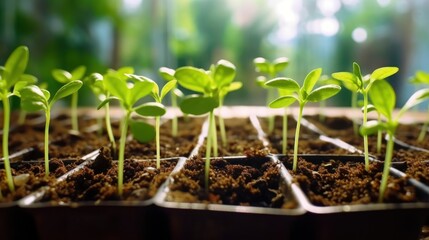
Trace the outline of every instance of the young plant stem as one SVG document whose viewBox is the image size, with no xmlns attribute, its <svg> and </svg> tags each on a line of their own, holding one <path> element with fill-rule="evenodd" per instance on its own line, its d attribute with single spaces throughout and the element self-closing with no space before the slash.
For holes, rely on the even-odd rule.
<svg viewBox="0 0 429 240">
<path fill-rule="evenodd" d="M 6 178 L 8 186 L 10 191 L 13 192 L 15 191 L 15 188 L 12 175 L 9 158 L 9 150 L 8 141 L 9 137 L 10 121 L 10 103 L 8 97 L 6 97 L 6 96 L 2 98 L 3 106 L 4 122 L 3 129 L 3 140 L 2 144 L 3 150 L 3 158 L 6 174 Z"/>
<path fill-rule="evenodd" d="M 275 116 L 273 115 L 268 117 L 268 134 L 272 133 L 274 129 L 275 123 Z M 274 99 L 275 95 L 275 89 L 271 89 L 271 88 L 267 90 L 267 97 L 266 102 L 267 100 L 267 105 Z"/>
<path fill-rule="evenodd" d="M 287 154 L 287 150 L 288 132 L 288 108 L 286 108 L 284 109 L 283 122 L 283 133 L 282 152 L 283 154 Z"/>
<path fill-rule="evenodd" d="M 116 151 L 116 144 L 113 133 L 110 118 L 110 110 L 109 103 L 107 103 L 104 108 L 105 108 L 105 121 L 106 129 L 109 139 L 110 142 L 113 148 L 114 152 L 115 155 Z"/>
<path fill-rule="evenodd" d="M 211 122 L 211 125 L 209 124 L 211 126 L 209 131 L 211 131 L 212 142 L 213 154 L 214 157 L 218 157 L 218 150 L 217 137 L 216 126 L 216 122 L 214 114 L 214 112 L 212 111 L 209 116 L 210 118 L 209 122 Z"/>
<path fill-rule="evenodd" d="M 172 119 L 172 136 L 175 137 L 177 136 L 178 130 L 178 120 L 176 115 L 175 113 Z M 171 93 L 171 103 L 173 108 L 177 108 L 177 99 L 176 95 L 172 92 Z"/>
<path fill-rule="evenodd" d="M 377 134 L 377 154 L 380 154 L 381 153 L 382 137 L 382 130 L 380 129 L 378 129 Z M 378 114 L 378 122 L 381 122 L 381 116 L 382 115 Z"/>
<path fill-rule="evenodd" d="M 358 98 L 357 92 L 353 91 L 352 92 L 352 99 L 351 101 L 352 109 L 356 109 L 357 107 L 357 96 Z M 358 136 L 359 129 L 357 128 L 359 128 L 357 123 L 357 119 L 355 118 L 353 118 L 353 129 L 356 136 Z"/>
<path fill-rule="evenodd" d="M 364 135 L 363 137 L 364 141 L 364 147 L 365 163 L 365 167 L 366 171 L 369 171 L 369 158 L 368 141 L 368 135 Z M 368 101 L 368 93 L 366 92 L 363 93 L 364 101 L 364 107 L 363 120 L 363 124 L 366 125 L 367 121 L 367 115 L 368 109 L 367 111 Z"/>
<path fill-rule="evenodd" d="M 50 173 L 49 170 L 49 135 L 50 117 L 50 108 L 48 108 L 45 113 L 46 120 L 45 121 L 45 127 L 44 146 L 44 157 L 45 173 L 45 177 L 48 177 Z"/>
<path fill-rule="evenodd" d="M 122 196 L 123 192 L 123 178 L 124 162 L 125 146 L 128 130 L 128 124 L 131 113 L 131 111 L 127 111 L 126 116 L 123 118 L 121 126 L 121 133 L 119 150 L 118 163 L 118 192 L 119 196 Z"/>
<path fill-rule="evenodd" d="M 18 121 L 18 125 L 23 125 L 25 122 L 27 114 L 27 112 L 23 110 L 20 110 Z"/>
<path fill-rule="evenodd" d="M 300 103 L 299 109 L 299 113 L 297 121 L 295 136 L 294 144 L 294 148 L 293 165 L 293 170 L 295 173 L 297 168 L 298 152 L 298 147 L 300 131 L 300 124 L 302 117 L 303 112 L 304 104 Z"/>
<path fill-rule="evenodd" d="M 429 120 L 426 120 L 423 125 L 420 132 L 418 137 L 417 142 L 422 142 L 424 139 L 428 130 Z"/>
<path fill-rule="evenodd" d="M 383 171 L 382 178 L 380 186 L 379 194 L 379 198 L 378 201 L 382 203 L 384 195 L 386 189 L 388 177 L 389 177 L 389 173 L 392 157 L 394 144 L 393 137 L 393 131 L 388 131 L 388 138 L 386 152 L 385 158 Z"/>
<path fill-rule="evenodd" d="M 159 169 L 160 167 L 160 116 L 156 116 L 155 118 L 155 122 L 156 138 L 156 168 Z"/>
<path fill-rule="evenodd" d="M 324 122 L 325 120 L 326 115 L 324 114 L 324 110 L 326 106 L 326 101 L 321 101 L 319 104 L 319 120 L 320 122 Z"/>
<path fill-rule="evenodd" d="M 206 147 L 205 166 L 205 189 L 207 194 L 209 191 L 209 177 L 210 163 L 212 142 L 213 138 L 212 139 L 213 130 L 212 132 L 214 121 L 213 123 L 214 116 L 213 111 L 211 111 L 209 117 L 209 122 L 208 133 L 206 141 Z"/>
<path fill-rule="evenodd" d="M 227 146 L 227 140 L 225 127 L 224 120 L 222 117 L 221 111 L 223 104 L 223 102 L 220 98 L 219 103 L 219 105 L 218 110 L 219 108 L 218 117 L 219 125 L 221 138 L 222 142 L 222 146 L 225 147 Z"/>
<path fill-rule="evenodd" d="M 71 116 L 72 126 L 72 130 L 77 132 L 79 131 L 78 126 L 77 106 L 78 104 L 78 96 L 77 92 L 75 93 L 73 93 L 71 97 Z"/>
</svg>

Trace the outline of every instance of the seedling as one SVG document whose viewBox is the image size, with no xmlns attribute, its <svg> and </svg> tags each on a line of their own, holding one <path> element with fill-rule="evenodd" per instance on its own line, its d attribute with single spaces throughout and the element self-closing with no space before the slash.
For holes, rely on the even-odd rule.
<svg viewBox="0 0 429 240">
<path fill-rule="evenodd" d="M 337 79 L 345 83 L 345 85 L 349 85 L 354 86 L 349 90 L 354 90 L 357 92 L 362 94 L 364 102 L 363 105 L 363 124 L 367 124 L 368 100 L 368 94 L 373 84 L 377 81 L 382 80 L 395 74 L 399 69 L 396 67 L 384 67 L 374 70 L 370 76 L 363 78 L 361 72 L 360 67 L 355 61 L 353 64 L 353 73 L 347 72 L 341 72 L 333 73 L 332 76 Z M 363 135 L 364 143 L 365 165 L 365 169 L 368 171 L 369 169 L 369 162 L 368 139 L 368 135 Z"/>
<path fill-rule="evenodd" d="M 5 66 L 0 68 L 0 98 L 3 103 L 3 114 L 4 118 L 3 125 L 3 137 L 2 141 L 3 159 L 4 164 L 6 173 L 6 180 L 10 191 L 13 192 L 15 189 L 13 181 L 12 172 L 10 167 L 9 154 L 9 143 L 10 117 L 10 106 L 9 97 L 14 96 L 12 95 L 19 96 L 17 90 L 27 84 L 28 80 L 33 78 L 31 76 L 24 74 L 24 72 L 27 66 L 29 56 L 29 52 L 28 48 L 24 46 L 20 46 L 13 51 L 6 61 Z M 13 89 L 11 93 L 12 87 Z M 1 199 L 1 192 L 0 197 Z"/>
<path fill-rule="evenodd" d="M 175 80 L 174 76 L 175 72 L 175 70 L 166 67 L 162 67 L 158 70 L 162 78 L 168 82 Z M 183 93 L 177 88 L 175 83 L 175 85 L 171 91 L 170 95 L 171 99 L 171 105 L 174 109 L 178 107 L 177 100 L 178 98 L 183 97 Z M 172 122 L 172 136 L 176 138 L 178 131 L 178 120 L 176 115 L 173 115 Z M 177 79 L 176 82 L 177 84 Z"/>
<path fill-rule="evenodd" d="M 86 71 L 86 67 L 84 66 L 79 66 L 71 72 L 66 71 L 61 69 L 55 69 L 51 72 L 55 80 L 63 84 L 74 81 L 75 80 L 80 80 L 83 78 Z M 76 132 L 79 132 L 78 123 L 77 106 L 78 108 L 78 92 L 74 92 L 71 97 L 71 112 L 72 130 Z"/>
<path fill-rule="evenodd" d="M 131 114 L 139 109 L 143 105 L 134 106 L 140 99 L 151 93 L 154 86 L 153 82 L 140 78 L 135 78 L 135 82 L 128 82 L 118 77 L 118 74 L 111 73 L 104 76 L 104 85 L 108 92 L 112 95 L 105 99 L 98 107 L 99 109 L 112 100 L 117 100 L 121 103 L 121 107 L 125 113 L 121 123 L 121 132 L 118 161 L 118 194 L 122 197 L 123 190 L 124 160 L 125 146 Z M 132 123 L 131 127 L 135 129 L 143 130 L 139 133 L 145 134 L 144 130 L 148 128 L 147 125 L 141 124 L 138 122 Z"/>
<path fill-rule="evenodd" d="M 160 169 L 160 118 L 166 113 L 166 109 L 162 102 L 162 101 L 169 91 L 176 87 L 177 80 L 172 80 L 166 83 L 160 92 L 158 85 L 154 81 L 143 76 L 132 75 L 131 78 L 141 79 L 145 81 L 152 81 L 153 83 L 152 96 L 156 102 L 152 102 L 146 103 L 138 107 L 136 110 L 137 113 L 143 116 L 155 117 L 155 128 L 156 150 L 156 167 Z"/>
<path fill-rule="evenodd" d="M 45 113 L 46 120 L 45 125 L 44 148 L 45 174 L 45 176 L 49 176 L 49 133 L 50 117 L 51 109 L 55 102 L 62 98 L 66 97 L 76 92 L 80 89 L 83 84 L 80 80 L 74 80 L 67 83 L 60 88 L 55 94 L 52 99 L 50 98 L 51 94 L 48 90 L 42 89 L 36 85 L 32 85 L 24 87 L 20 92 L 21 98 L 21 108 L 26 111 L 31 112 L 43 110 Z"/>
<path fill-rule="evenodd" d="M 208 191 L 209 177 L 211 150 L 213 149 L 214 158 L 218 156 L 217 138 L 214 111 L 220 104 L 228 91 L 234 89 L 234 83 L 232 82 L 235 75 L 235 66 L 231 63 L 225 60 L 219 60 L 217 64 L 211 67 L 209 71 L 188 66 L 177 69 L 174 75 L 178 82 L 183 87 L 202 94 L 196 94 L 190 95 L 184 98 L 180 105 L 180 109 L 186 114 L 200 115 L 209 113 L 209 122 L 208 133 L 206 143 L 205 178 L 205 185 L 206 191 Z"/>
<path fill-rule="evenodd" d="M 377 141 L 376 150 L 377 154 L 379 154 L 381 153 L 382 137 L 382 129 L 378 129 L 377 134 Z M 377 114 L 377 121 L 380 122 L 381 120 L 381 115 L 374 106 L 375 105 L 369 104 L 368 104 L 367 108 L 368 112 L 376 112 Z M 362 110 L 363 112 L 363 107 Z"/>
<path fill-rule="evenodd" d="M 417 72 L 414 78 L 412 78 L 411 83 L 416 84 L 423 84 L 428 85 L 429 83 L 429 73 L 428 73 L 421 71 L 417 71 Z M 429 120 L 426 120 L 423 125 L 420 132 L 417 140 L 418 142 L 422 142 L 424 139 L 428 130 L 429 122 Z M 429 113 L 429 108 L 428 111 Z"/>
<path fill-rule="evenodd" d="M 394 143 L 394 138 L 397 127 L 398 127 L 400 118 L 404 115 L 406 111 L 429 98 L 429 88 L 419 90 L 413 94 L 394 117 L 393 114 L 396 102 L 396 96 L 395 92 L 389 83 L 384 80 L 374 82 L 369 92 L 369 95 L 373 104 L 379 113 L 385 117 L 385 122 L 374 120 L 368 122 L 361 127 L 361 134 L 368 135 L 376 132 L 381 129 L 386 131 L 388 135 L 382 178 L 379 193 L 379 202 L 382 202 L 387 185 L 387 180 L 389 175 L 389 171 L 392 159 Z"/>
<path fill-rule="evenodd" d="M 281 57 L 276 59 L 271 63 L 262 57 L 254 58 L 254 64 L 257 72 L 265 74 L 270 79 L 274 78 L 282 71 L 287 67 L 289 63 L 289 59 L 285 57 Z M 266 103 L 267 105 L 276 98 L 276 94 L 275 89 L 267 88 L 267 94 Z M 268 133 L 272 133 L 274 129 L 274 121 L 275 119 L 273 115 L 268 118 Z M 261 76 L 256 79 L 258 85 L 264 88 L 266 88 L 265 84 L 268 78 Z M 285 117 L 287 118 L 287 113 Z"/>
<path fill-rule="evenodd" d="M 339 92 L 341 88 L 339 85 L 331 84 L 323 85 L 315 89 L 313 89 L 320 77 L 323 69 L 319 68 L 315 69 L 308 74 L 304 80 L 302 87 L 294 80 L 290 78 L 277 78 L 270 80 L 266 83 L 267 86 L 277 88 L 283 89 L 291 92 L 292 93 L 281 96 L 273 101 L 269 103 L 269 107 L 274 108 L 281 108 L 286 107 L 292 104 L 296 101 L 299 103 L 299 112 L 296 129 L 294 145 L 293 170 L 295 172 L 297 167 L 298 149 L 298 145 L 300 130 L 300 125 L 302 117 L 304 106 L 309 102 L 319 102 L 329 98 L 333 96 Z M 286 141 L 285 139 L 282 141 Z"/>
</svg>

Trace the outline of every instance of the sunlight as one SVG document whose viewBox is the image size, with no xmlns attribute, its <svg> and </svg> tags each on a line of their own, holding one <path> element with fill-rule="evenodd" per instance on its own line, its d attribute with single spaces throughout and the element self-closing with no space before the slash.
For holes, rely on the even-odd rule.
<svg viewBox="0 0 429 240">
<path fill-rule="evenodd" d="M 367 31 L 363 28 L 359 27 L 355 29 L 354 29 L 352 33 L 352 37 L 354 41 L 358 43 L 362 43 L 362 42 L 366 41 L 367 37 Z"/>
</svg>

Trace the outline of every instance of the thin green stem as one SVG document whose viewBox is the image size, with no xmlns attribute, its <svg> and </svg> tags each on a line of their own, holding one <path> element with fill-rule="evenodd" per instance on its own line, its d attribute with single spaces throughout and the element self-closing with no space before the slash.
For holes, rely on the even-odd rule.
<svg viewBox="0 0 429 240">
<path fill-rule="evenodd" d="M 422 142 L 424 139 L 428 130 L 429 120 L 428 120 L 426 121 L 425 121 L 422 127 L 417 140 L 418 142 Z"/>
<path fill-rule="evenodd" d="M 178 132 L 178 120 L 176 115 L 174 114 L 173 118 L 172 119 L 172 136 L 175 137 L 177 136 Z M 172 107 L 177 108 L 177 99 L 176 95 L 175 95 L 172 90 L 171 94 L 171 101 Z"/>
<path fill-rule="evenodd" d="M 287 150 L 288 136 L 288 108 L 285 108 L 284 111 L 285 111 L 283 117 L 283 131 L 282 152 L 283 154 L 287 154 Z"/>
<path fill-rule="evenodd" d="M 155 118 L 156 142 L 156 166 L 158 170 L 160 167 L 160 116 L 156 116 Z"/>
<path fill-rule="evenodd" d="M 211 111 L 209 117 L 209 124 L 208 133 L 206 141 L 206 147 L 205 166 L 205 189 L 208 194 L 209 190 L 209 178 L 210 162 L 211 154 L 212 136 L 210 136 L 214 133 L 211 130 L 214 123 L 213 121 L 214 117 L 213 111 Z"/>
<path fill-rule="evenodd" d="M 377 154 L 380 154 L 381 153 L 382 137 L 382 130 L 380 129 L 378 129 L 377 134 Z M 382 115 L 378 114 L 378 122 L 381 122 L 381 116 Z"/>
<path fill-rule="evenodd" d="M 222 116 L 221 111 L 223 105 L 223 101 L 221 98 L 219 101 L 219 108 L 218 117 L 220 132 L 221 136 L 222 146 L 225 147 L 227 146 L 227 140 L 225 127 L 224 120 Z"/>
<path fill-rule="evenodd" d="M 108 102 L 104 107 L 105 109 L 105 121 L 106 129 L 109 139 L 110 142 L 116 154 L 116 144 L 112 129 L 110 117 L 110 107 Z"/>
<path fill-rule="evenodd" d="M 12 175 L 9 158 L 9 144 L 8 146 L 10 123 L 10 103 L 8 98 L 6 95 L 8 94 L 3 94 L 4 97 L 2 98 L 3 106 L 4 121 L 3 130 L 3 143 L 2 141 L 4 165 L 6 173 L 6 178 L 8 186 L 10 191 L 13 192 L 15 191 L 15 188 Z"/>
<path fill-rule="evenodd" d="M 364 147 L 365 163 L 365 167 L 366 171 L 369 171 L 369 158 L 368 141 L 368 135 L 364 135 L 363 137 L 364 141 Z M 367 121 L 367 115 L 368 97 L 368 93 L 366 92 L 363 93 L 364 99 L 364 106 L 363 121 L 363 125 L 366 125 Z"/>
<path fill-rule="evenodd" d="M 47 108 L 45 114 L 46 119 L 45 123 L 45 127 L 44 146 L 44 158 L 45 172 L 45 176 L 48 177 L 50 173 L 49 168 L 49 136 L 50 118 L 50 107 Z"/>
<path fill-rule="evenodd" d="M 23 125 L 25 122 L 27 114 L 27 112 L 23 110 L 20 110 L 18 122 L 18 125 Z"/>
<path fill-rule="evenodd" d="M 294 147 L 293 167 L 293 171 L 295 172 L 297 168 L 298 152 L 298 147 L 300 131 L 300 125 L 302 117 L 304 105 L 304 103 L 300 103 L 298 119 L 297 120 L 296 130 L 295 134 Z"/>
<path fill-rule="evenodd" d="M 357 101 L 358 97 L 357 92 L 353 91 L 352 92 L 352 97 L 351 101 L 352 109 L 356 109 L 357 107 Z M 357 120 L 355 117 L 353 120 L 353 129 L 356 136 L 358 136 L 359 129 L 358 128 Z"/>
<path fill-rule="evenodd" d="M 103 133 L 103 121 L 102 116 L 98 116 L 97 119 L 97 123 L 98 127 L 97 131 L 97 135 L 101 137 Z"/>
<path fill-rule="evenodd" d="M 217 137 L 216 126 L 216 122 L 215 117 L 213 112 L 213 110 L 209 116 L 212 123 L 210 128 L 212 140 L 213 155 L 214 157 L 218 157 L 218 150 Z"/>
<path fill-rule="evenodd" d="M 131 111 L 127 111 L 126 116 L 123 118 L 121 126 L 121 133 L 119 150 L 118 163 L 118 193 L 121 197 L 123 193 L 123 180 L 124 162 L 125 146 L 128 130 L 128 123 L 131 113 Z"/>
<path fill-rule="evenodd" d="M 325 121 L 325 117 L 326 117 L 324 113 L 325 112 L 324 110 L 326 106 L 326 100 L 322 100 L 324 101 L 320 101 L 319 106 L 319 120 L 320 122 L 324 122 Z"/>
<path fill-rule="evenodd" d="M 275 117 L 276 116 L 272 115 L 268 117 L 268 134 L 272 133 L 274 131 L 275 123 Z M 271 89 L 271 88 L 266 91 L 268 91 L 267 96 L 267 101 L 266 99 L 267 105 L 274 99 L 275 95 L 275 89 Z"/>
<path fill-rule="evenodd" d="M 71 116 L 72 126 L 72 130 L 77 132 L 79 131 L 78 126 L 77 106 L 78 104 L 78 95 L 76 91 L 75 93 L 73 93 L 71 97 L 72 97 L 71 102 Z"/>
<path fill-rule="evenodd" d="M 388 134 L 389 134 L 388 139 L 387 145 L 385 158 L 383 171 L 382 178 L 380 186 L 379 194 L 379 198 L 378 201 L 381 202 L 383 201 L 384 194 L 387 186 L 387 181 L 389 176 L 389 172 L 392 158 L 394 144 L 393 137 L 394 134 L 393 131 L 389 131 Z"/>
</svg>

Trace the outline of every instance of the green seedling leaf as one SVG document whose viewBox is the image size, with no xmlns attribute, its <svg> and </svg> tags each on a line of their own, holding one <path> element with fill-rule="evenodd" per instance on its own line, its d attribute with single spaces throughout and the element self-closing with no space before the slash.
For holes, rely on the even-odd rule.
<svg viewBox="0 0 429 240">
<path fill-rule="evenodd" d="M 127 103 L 131 106 L 135 104 L 138 100 L 151 93 L 153 89 L 156 84 L 152 81 L 151 80 L 149 81 L 135 82 L 131 89 L 130 88 L 129 98 Z"/>
<path fill-rule="evenodd" d="M 212 97 L 209 97 L 197 95 L 191 95 L 184 98 L 181 103 L 180 106 L 181 111 L 186 114 L 200 115 L 208 113 L 217 108 L 219 104 L 218 100 Z"/>
<path fill-rule="evenodd" d="M 57 80 L 59 82 L 64 84 L 70 82 L 73 76 L 72 75 L 72 74 L 67 71 L 60 69 L 55 69 L 52 71 L 52 75 L 56 81 Z"/>
<path fill-rule="evenodd" d="M 270 80 L 265 83 L 265 86 L 288 90 L 291 92 L 295 92 L 299 90 L 300 88 L 299 84 L 294 80 L 290 78 L 275 78 L 271 80 Z"/>
<path fill-rule="evenodd" d="M 289 96 L 282 96 L 276 99 L 269 103 L 269 107 L 272 108 L 283 108 L 289 106 L 295 102 L 300 100 L 296 97 L 292 95 L 287 95 Z"/>
<path fill-rule="evenodd" d="M 273 64 L 275 72 L 280 72 L 284 70 L 289 64 L 289 59 L 285 57 L 281 57 L 276 59 L 273 61 Z"/>
<path fill-rule="evenodd" d="M 188 89 L 194 91 L 202 93 L 206 93 L 206 89 L 210 87 L 211 81 L 209 76 L 206 72 L 206 71 L 192 67 L 182 67 L 178 69 L 177 69 L 174 75 L 175 79 L 177 80 L 179 84 Z"/>
<path fill-rule="evenodd" d="M 307 96 L 307 100 L 311 102 L 317 102 L 322 101 L 331 97 L 337 94 L 341 89 L 341 87 L 337 85 L 333 84 L 329 84 L 320 87 L 314 90 Z"/>
<path fill-rule="evenodd" d="M 373 120 L 369 121 L 360 127 L 360 134 L 364 136 L 371 135 L 376 133 L 380 130 L 385 130 L 386 128 L 386 124 L 378 121 L 377 120 Z"/>
<path fill-rule="evenodd" d="M 256 84 L 261 87 L 266 88 L 268 87 L 264 84 L 267 82 L 267 78 L 264 76 L 258 76 L 256 80 Z"/>
<path fill-rule="evenodd" d="M 257 71 L 262 73 L 266 73 L 266 74 L 270 73 L 270 65 L 267 61 L 267 60 L 261 57 L 259 57 L 254 59 L 254 63 Z"/>
<path fill-rule="evenodd" d="M 217 85 L 217 86 L 221 87 L 227 85 L 232 82 L 235 77 L 236 73 L 236 69 L 234 65 L 230 62 L 226 60 L 219 60 L 215 67 L 214 72 L 213 78 Z"/>
<path fill-rule="evenodd" d="M 141 121 L 134 120 L 130 120 L 130 129 L 133 136 L 133 138 L 142 143 L 150 142 L 154 139 L 156 134 L 155 129 L 153 126 L 145 122 Z"/>
<path fill-rule="evenodd" d="M 177 96 L 179 98 L 183 98 L 184 96 L 183 92 L 179 89 L 175 88 L 174 90 L 173 88 L 173 94 Z"/>
<path fill-rule="evenodd" d="M 146 103 L 139 106 L 134 109 L 137 114 L 144 116 L 152 116 L 150 117 L 162 116 L 166 113 L 166 109 L 165 106 L 158 102 L 148 102 L 150 103 Z"/>
<path fill-rule="evenodd" d="M 175 70 L 170 68 L 165 67 L 161 67 L 159 70 L 159 73 L 164 80 L 169 81 L 176 79 L 174 78 Z"/>
<path fill-rule="evenodd" d="M 228 92 L 230 92 L 238 90 L 242 88 L 243 84 L 242 82 L 233 82 L 229 84 L 226 90 Z"/>
<path fill-rule="evenodd" d="M 383 67 L 381 68 L 375 69 L 371 75 L 371 79 L 370 81 L 380 80 L 385 79 L 388 77 L 393 75 L 399 71 L 400 70 L 396 67 Z"/>
<path fill-rule="evenodd" d="M 119 98 L 114 96 L 111 96 L 105 99 L 97 106 L 97 110 L 101 109 L 103 106 L 110 102 L 114 100 L 116 100 L 120 101 L 120 99 Z"/>
<path fill-rule="evenodd" d="M 83 84 L 82 81 L 78 80 L 74 80 L 70 82 L 61 87 L 56 93 L 52 99 L 50 104 L 52 105 L 54 103 L 58 100 L 65 97 L 70 95 L 76 92 L 81 88 Z"/>
<path fill-rule="evenodd" d="M 78 67 L 71 72 L 72 77 L 70 78 L 73 80 L 81 80 L 84 76 L 86 71 L 86 67 L 84 66 L 80 66 Z"/>
<path fill-rule="evenodd" d="M 169 92 L 174 88 L 176 87 L 177 81 L 178 80 L 171 80 L 165 84 L 161 91 L 159 102 L 161 102 L 168 93 Z"/>
<path fill-rule="evenodd" d="M 425 89 L 423 89 L 419 90 L 412 95 L 404 105 L 399 114 L 398 113 L 398 117 L 399 117 L 404 113 L 413 107 L 419 104 L 424 101 L 426 101 L 429 97 L 429 89 L 427 88 Z"/>
<path fill-rule="evenodd" d="M 304 92 L 308 94 L 313 90 L 313 89 L 320 77 L 322 72 L 322 69 L 320 68 L 316 69 L 315 69 L 308 74 L 304 80 L 303 87 L 302 85 L 301 92 L 305 91 Z"/>
<path fill-rule="evenodd" d="M 43 110 L 47 111 L 49 103 L 48 105 L 49 94 L 46 96 L 42 89 L 35 85 L 31 85 L 25 87 L 21 89 L 20 93 L 21 97 L 21 108 L 26 111 L 31 112 L 42 110 Z"/>
<path fill-rule="evenodd" d="M 361 69 L 358 63 L 354 62 L 353 65 L 353 73 L 357 79 L 358 80 L 357 82 L 359 85 L 359 87 L 363 86 L 361 84 L 363 80 L 362 78 Z"/>
<path fill-rule="evenodd" d="M 353 86 L 355 87 L 352 87 L 357 89 L 357 86 L 359 86 L 358 81 L 356 77 L 353 73 L 347 72 L 336 72 L 338 73 L 333 73 L 332 76 L 335 79 L 342 81 L 347 88 L 350 89 L 352 85 Z M 346 86 L 350 86 L 350 88 L 348 87 Z"/>
<path fill-rule="evenodd" d="M 124 105 L 129 95 L 129 90 L 126 81 L 124 81 L 120 79 L 116 76 L 112 74 L 107 74 L 104 78 L 104 85 L 107 91 L 111 93 L 113 95 L 118 97 L 121 101 L 125 101 Z"/>
<path fill-rule="evenodd" d="M 7 60 L 4 67 L 4 71 L 2 75 L 6 82 L 6 89 L 9 89 L 18 81 L 25 70 L 27 65 L 29 56 L 29 52 L 28 48 L 24 46 L 20 46 L 14 50 Z"/>
<path fill-rule="evenodd" d="M 373 104 L 380 114 L 384 115 L 386 118 L 391 119 L 392 117 L 392 113 L 396 103 L 396 95 L 393 88 L 392 87 L 387 81 L 383 80 L 379 80 L 379 81 L 374 82 L 370 90 L 369 91 L 369 95 Z"/>
<path fill-rule="evenodd" d="M 374 105 L 370 104 L 368 104 L 367 107 L 367 112 L 376 112 L 377 110 Z M 364 112 L 364 108 L 362 106 L 361 111 Z"/>
</svg>

